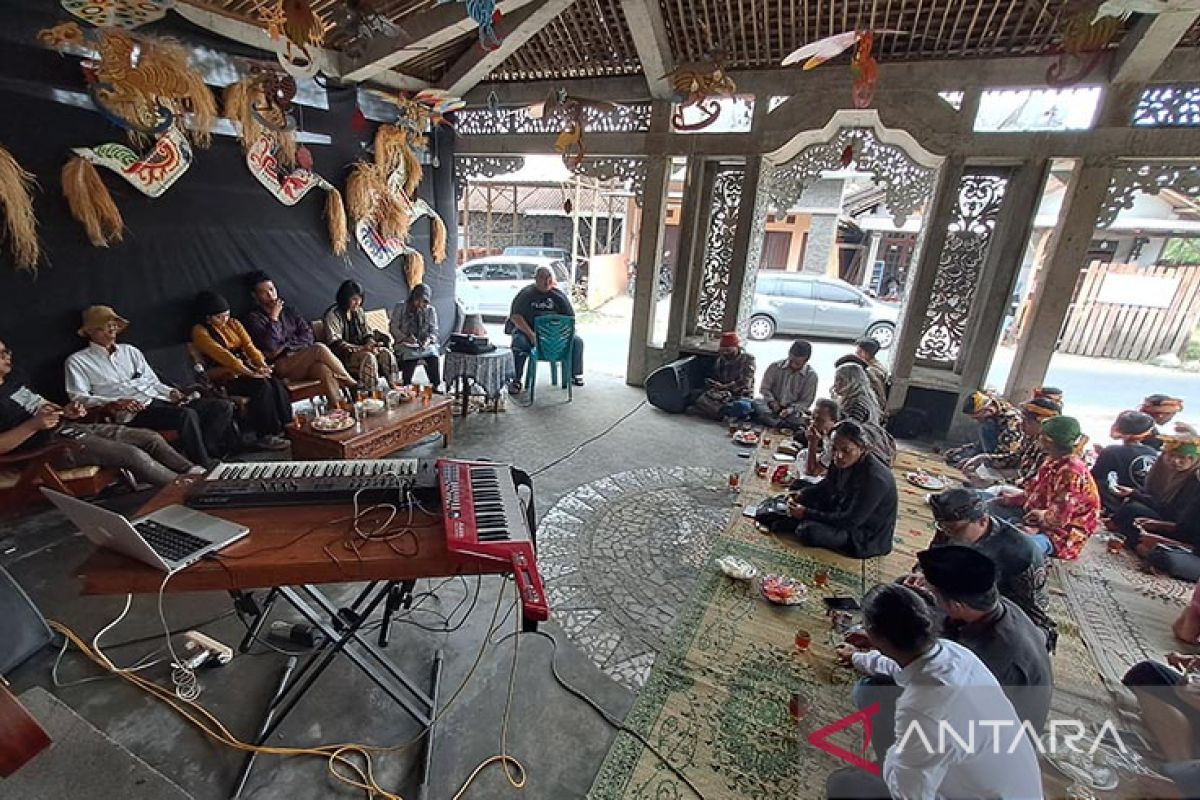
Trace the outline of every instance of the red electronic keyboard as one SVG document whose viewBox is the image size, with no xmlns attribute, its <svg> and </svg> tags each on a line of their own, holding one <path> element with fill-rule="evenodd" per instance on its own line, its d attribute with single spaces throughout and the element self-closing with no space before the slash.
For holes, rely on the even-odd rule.
<svg viewBox="0 0 1200 800">
<path fill-rule="evenodd" d="M 517 492 L 518 482 L 533 489 L 526 476 L 503 464 L 445 459 L 438 459 L 437 468 L 448 550 L 510 561 L 513 568 L 525 619 L 532 622 L 548 620 L 549 608 L 542 580 L 538 572 L 532 532 L 532 499 L 524 509 Z"/>
</svg>

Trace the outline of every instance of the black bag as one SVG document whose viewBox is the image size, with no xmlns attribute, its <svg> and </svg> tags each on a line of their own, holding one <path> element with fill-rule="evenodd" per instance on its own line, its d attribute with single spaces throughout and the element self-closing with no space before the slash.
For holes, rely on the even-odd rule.
<svg viewBox="0 0 1200 800">
<path fill-rule="evenodd" d="M 914 408 L 904 408 L 893 413 L 888 420 L 886 428 L 894 437 L 901 439 L 915 439 L 927 433 L 929 429 L 929 422 L 926 414 L 923 410 Z"/>
<path fill-rule="evenodd" d="M 463 354 L 476 355 L 493 352 L 497 347 L 490 343 L 487 337 L 476 336 L 471 334 L 451 333 L 446 348 L 451 352 Z"/>
<path fill-rule="evenodd" d="M 787 495 L 778 495 L 763 500 L 755 510 L 755 521 L 775 533 L 794 533 L 800 521 L 791 516 L 787 507 Z"/>
</svg>

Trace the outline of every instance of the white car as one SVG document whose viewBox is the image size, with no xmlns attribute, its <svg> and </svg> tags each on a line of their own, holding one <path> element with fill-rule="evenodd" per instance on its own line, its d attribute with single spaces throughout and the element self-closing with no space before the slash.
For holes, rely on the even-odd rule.
<svg viewBox="0 0 1200 800">
<path fill-rule="evenodd" d="M 458 270 L 457 290 L 465 308 L 469 310 L 474 306 L 484 317 L 505 317 L 509 314 L 512 302 L 519 291 L 533 282 L 536 269 L 541 266 L 551 267 L 563 286 L 562 274 L 564 270 L 562 264 L 554 259 L 529 256 L 489 256 L 464 263 Z"/>
</svg>

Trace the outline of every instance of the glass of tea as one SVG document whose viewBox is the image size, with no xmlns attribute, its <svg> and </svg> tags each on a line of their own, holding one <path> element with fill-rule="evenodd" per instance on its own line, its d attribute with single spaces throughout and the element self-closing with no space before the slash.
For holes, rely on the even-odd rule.
<svg viewBox="0 0 1200 800">
<path fill-rule="evenodd" d="M 811 633 L 808 630 L 800 629 L 795 632 L 794 642 L 797 652 L 802 653 L 807 653 L 811 647 L 812 639 Z"/>
<path fill-rule="evenodd" d="M 789 716 L 792 720 L 797 725 L 806 718 L 811 708 L 811 700 L 808 695 L 802 692 L 793 692 L 789 698 L 788 709 Z"/>
<path fill-rule="evenodd" d="M 433 394 L 433 385 L 426 385 L 423 389 L 423 397 L 425 403 L 431 402 Z"/>
<path fill-rule="evenodd" d="M 739 487 L 740 479 L 738 473 L 734 472 L 730 472 L 728 480 L 728 484 L 731 489 L 736 489 Z"/>
<path fill-rule="evenodd" d="M 819 588 L 823 589 L 829 586 L 829 575 L 827 571 L 823 569 L 816 572 L 814 576 L 814 585 Z"/>
<path fill-rule="evenodd" d="M 770 433 L 765 429 L 761 438 L 762 445 L 765 447 L 770 447 L 772 439 Z"/>
<path fill-rule="evenodd" d="M 1109 554 L 1118 555 L 1124 550 L 1125 544 L 1124 538 L 1118 535 L 1110 535 L 1106 541 L 1107 551 Z"/>
</svg>

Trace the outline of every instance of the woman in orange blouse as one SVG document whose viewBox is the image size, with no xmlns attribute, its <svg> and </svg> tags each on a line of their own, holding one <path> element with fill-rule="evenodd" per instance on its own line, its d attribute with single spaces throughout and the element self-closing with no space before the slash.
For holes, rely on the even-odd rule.
<svg viewBox="0 0 1200 800">
<path fill-rule="evenodd" d="M 242 324 L 231 317 L 228 302 L 218 293 L 205 291 L 197 297 L 197 315 L 201 321 L 192 328 L 192 344 L 204 359 L 209 378 L 226 388 L 229 393 L 248 397 L 248 420 L 258 437 L 258 447 L 269 450 L 282 450 L 289 446 L 288 440 L 281 435 L 285 426 L 293 419 L 290 396 L 285 382 L 274 377 L 262 354 L 254 345 Z"/>
<path fill-rule="evenodd" d="M 1083 437 L 1077 420 L 1071 417 L 1051 417 L 1043 423 L 1039 443 L 1047 456 L 1036 475 L 1025 487 L 1025 491 L 1006 495 L 1003 499 L 1006 505 L 1023 505 L 1025 526 L 1045 554 L 1066 560 L 1076 560 L 1089 537 L 1098 528 L 1100 503 L 1099 493 L 1087 466 L 1077 452 Z"/>
</svg>

